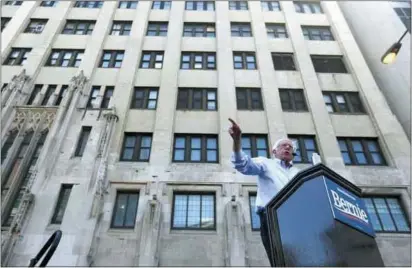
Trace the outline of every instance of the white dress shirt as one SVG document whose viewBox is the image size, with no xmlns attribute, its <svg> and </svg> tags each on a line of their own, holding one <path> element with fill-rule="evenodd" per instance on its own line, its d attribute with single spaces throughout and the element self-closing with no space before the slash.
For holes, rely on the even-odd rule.
<svg viewBox="0 0 412 268">
<path fill-rule="evenodd" d="M 241 150 L 239 153 L 232 153 L 231 161 L 234 165 L 234 168 L 244 175 L 258 175 L 258 180 L 257 185 L 258 187 L 256 201 L 256 211 L 266 206 L 269 202 L 299 171 L 291 161 L 289 166 L 286 166 L 285 162 L 277 158 L 271 159 L 264 157 L 251 158 Z"/>
</svg>

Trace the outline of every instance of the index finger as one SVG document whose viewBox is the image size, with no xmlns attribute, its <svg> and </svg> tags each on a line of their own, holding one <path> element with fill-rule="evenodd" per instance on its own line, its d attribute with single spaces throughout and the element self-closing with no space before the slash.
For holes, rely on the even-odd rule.
<svg viewBox="0 0 412 268">
<path fill-rule="evenodd" d="M 233 125 L 237 126 L 237 124 L 233 119 L 229 118 L 228 119 Z"/>
</svg>

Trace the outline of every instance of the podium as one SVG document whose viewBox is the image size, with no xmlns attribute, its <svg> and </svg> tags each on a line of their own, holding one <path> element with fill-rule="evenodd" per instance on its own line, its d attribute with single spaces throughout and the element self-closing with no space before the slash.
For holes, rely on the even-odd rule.
<svg viewBox="0 0 412 268">
<path fill-rule="evenodd" d="M 375 234 L 372 224 L 362 197 L 361 189 L 357 187 L 332 170 L 322 164 L 318 164 L 298 173 L 266 206 L 266 212 L 272 256 L 270 257 L 275 266 L 355 266 L 359 267 L 370 266 L 384 266 L 375 238 Z"/>
</svg>

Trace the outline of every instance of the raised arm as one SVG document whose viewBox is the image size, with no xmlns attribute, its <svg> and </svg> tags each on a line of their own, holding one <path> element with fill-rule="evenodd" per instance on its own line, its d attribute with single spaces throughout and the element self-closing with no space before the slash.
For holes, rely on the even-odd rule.
<svg viewBox="0 0 412 268">
<path fill-rule="evenodd" d="M 234 165 L 234 168 L 244 175 L 260 175 L 266 171 L 266 167 L 264 163 L 262 158 L 251 158 L 247 155 L 241 150 L 241 130 L 238 124 L 230 118 L 229 119 L 232 125 L 229 129 L 229 133 L 233 140 L 233 151 L 231 161 Z"/>
</svg>

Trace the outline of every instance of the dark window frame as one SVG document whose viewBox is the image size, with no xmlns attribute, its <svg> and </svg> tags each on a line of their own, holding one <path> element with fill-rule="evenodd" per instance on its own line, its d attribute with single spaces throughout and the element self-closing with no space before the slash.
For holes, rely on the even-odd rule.
<svg viewBox="0 0 412 268">
<path fill-rule="evenodd" d="M 139 66 L 139 68 L 146 69 L 162 69 L 163 67 L 164 55 L 164 51 L 142 51 L 141 60 Z M 150 54 L 150 57 L 149 61 L 145 60 L 144 61 L 144 56 Z M 156 60 L 157 56 L 158 56 L 161 55 L 162 57 L 162 58 L 161 62 Z M 162 66 L 160 68 L 156 68 L 156 63 L 161 63 Z M 148 62 L 149 64 L 149 66 L 147 67 L 143 67 L 143 64 Z"/>
<path fill-rule="evenodd" d="M 185 1 L 185 10 L 192 11 L 215 11 L 215 5 L 214 1 Z M 190 5 L 192 5 L 193 9 L 188 9 L 189 4 Z M 209 10 L 208 8 L 211 3 L 212 9 Z"/>
<path fill-rule="evenodd" d="M 103 6 L 103 2 L 105 1 L 76 1 L 74 5 L 74 8 L 101 8 Z"/>
<path fill-rule="evenodd" d="M 39 34 L 41 34 L 43 31 L 48 21 L 48 19 L 30 19 L 30 20 L 27 26 L 24 31 L 24 33 Z M 37 30 L 38 27 L 41 27 L 41 30 Z"/>
<path fill-rule="evenodd" d="M 119 1 L 118 8 L 121 9 L 136 9 L 138 4 L 138 1 Z M 126 7 L 122 7 L 122 4 L 126 4 Z M 134 3 L 135 5 L 133 8 Z"/>
<path fill-rule="evenodd" d="M 287 39 L 289 38 L 287 29 L 286 28 L 285 24 L 281 23 L 266 23 L 265 26 L 266 26 L 266 30 L 268 37 L 276 39 Z M 285 36 L 280 36 L 283 35 Z"/>
<path fill-rule="evenodd" d="M 59 1 L 42 1 L 40 5 L 42 7 L 55 7 L 58 2 Z"/>
<path fill-rule="evenodd" d="M 121 151 L 119 161 L 124 162 L 150 162 L 150 159 L 152 151 L 151 152 L 153 145 L 153 135 L 152 133 L 140 132 L 124 132 Z M 133 147 L 127 147 L 134 150 L 133 151 L 132 158 L 130 159 L 125 159 L 124 156 L 125 149 L 127 149 L 126 146 L 127 137 L 134 137 L 135 139 L 135 143 Z M 148 158 L 146 159 L 142 159 L 140 158 L 140 154 L 142 149 L 148 149 L 149 151 Z M 148 147 L 143 147 L 142 144 L 142 139 L 149 137 L 150 137 L 150 146 Z"/>
<path fill-rule="evenodd" d="M 297 67 L 295 62 L 295 58 L 293 53 L 271 53 L 272 60 L 274 68 L 277 71 L 297 71 Z"/>
<path fill-rule="evenodd" d="M 347 92 L 341 91 L 343 92 L 335 91 L 323 91 L 322 93 L 324 97 L 325 105 L 328 106 L 328 103 L 326 103 L 325 96 L 329 97 L 331 101 L 330 103 L 330 107 L 332 107 L 332 111 L 327 110 L 329 113 L 346 114 L 366 114 L 366 112 L 363 104 L 359 95 L 359 92 Z M 337 97 L 338 95 L 342 95 L 345 101 L 346 109 L 346 111 L 340 107 Z M 359 105 L 360 106 L 356 106 L 356 104 L 354 104 L 354 98 L 356 98 Z"/>
<path fill-rule="evenodd" d="M 322 8 L 320 4 L 320 2 L 308 1 L 295 1 L 293 2 L 294 4 L 295 10 L 297 13 L 310 14 L 322 14 L 324 13 Z M 304 12 L 305 10 L 303 7 L 306 3 L 312 12 L 308 13 Z M 318 6 L 320 11 L 320 13 L 316 12 L 316 10 L 314 7 L 314 6 Z"/>
<path fill-rule="evenodd" d="M 152 8 L 150 9 L 159 10 L 169 10 L 171 9 L 172 1 L 153 1 L 152 4 Z M 159 5 L 159 8 L 155 8 L 155 6 L 156 6 Z"/>
<path fill-rule="evenodd" d="M 59 92 L 58 97 L 57 97 L 54 105 L 57 106 L 59 106 L 66 95 L 67 91 L 68 91 L 69 85 L 62 85 Z"/>
<path fill-rule="evenodd" d="M 149 21 L 146 33 L 146 36 L 167 36 L 168 31 L 168 27 L 169 25 L 167 21 Z M 162 30 L 164 29 L 165 26 L 166 28 L 166 30 Z M 148 34 L 150 33 L 155 33 L 153 34 Z"/>
<path fill-rule="evenodd" d="M 380 145 L 379 140 L 376 138 L 351 137 L 337 137 L 338 146 L 339 146 L 341 154 L 346 153 L 348 154 L 349 159 L 351 163 L 345 163 L 345 159 L 344 162 L 345 166 L 387 166 L 388 163 Z M 356 153 L 353 148 L 352 143 L 357 141 L 361 142 L 362 152 L 357 153 L 363 153 L 367 162 L 366 164 L 360 164 L 356 157 Z M 372 157 L 371 153 L 377 153 L 380 157 L 383 163 L 379 164 L 375 164 Z M 376 146 L 377 150 L 376 152 L 370 152 L 367 142 L 374 142 Z M 346 150 L 342 151 L 340 144 L 341 141 L 345 143 Z M 343 154 L 342 157 L 344 159 Z"/>
<path fill-rule="evenodd" d="M 361 199 L 370 199 L 372 202 L 376 216 L 382 229 L 382 230 L 376 230 L 374 227 L 374 231 L 377 233 L 387 233 L 410 234 L 411 232 L 411 222 L 406 212 L 406 208 L 404 202 L 402 202 L 400 195 L 396 195 L 392 194 L 388 195 L 380 194 L 367 194 Z M 388 211 L 393 224 L 396 230 L 394 231 L 383 230 L 383 228 L 382 220 L 378 212 L 374 199 L 384 199 L 386 207 Z M 405 219 L 407 226 L 409 229 L 409 231 L 399 231 L 395 220 L 389 205 L 387 199 L 396 199 L 399 205 L 402 214 Z M 367 213 L 371 214 L 369 211 Z"/>
<path fill-rule="evenodd" d="M 176 110 L 189 111 L 218 111 L 217 88 L 184 88 L 182 87 L 178 89 L 178 93 L 176 105 Z M 201 94 L 200 103 L 201 101 L 201 108 L 194 108 L 195 98 L 195 91 L 196 93 L 200 92 Z M 208 109 L 208 102 L 213 101 L 216 109 Z M 215 93 L 215 100 L 208 100 L 208 93 Z M 183 97 L 183 92 L 186 92 L 186 98 Z"/>
<path fill-rule="evenodd" d="M 180 65 L 180 69 L 183 70 L 216 70 L 217 63 L 216 62 L 216 53 L 214 52 L 186 52 L 182 51 L 181 56 Z M 196 57 L 202 57 L 202 61 L 200 62 L 196 62 Z M 200 64 L 203 66 L 200 68 L 195 68 L 196 64 Z M 189 61 L 183 61 L 184 56 L 185 57 L 189 57 Z M 189 64 L 188 68 L 183 68 L 184 64 Z M 213 57 L 214 61 L 209 61 L 209 57 Z M 213 67 L 209 69 L 209 64 L 213 65 Z"/>
<path fill-rule="evenodd" d="M 206 191 L 174 191 L 173 194 L 172 212 L 171 215 L 171 229 L 174 230 L 197 230 L 216 231 L 217 229 L 217 224 L 216 217 L 217 219 L 216 210 L 216 192 Z M 200 219 L 200 226 L 199 228 L 187 227 L 188 223 L 188 206 L 189 204 L 188 199 L 190 195 L 200 195 L 200 205 L 199 203 L 200 213 L 199 217 Z M 213 196 L 213 203 L 214 211 L 213 220 L 214 220 L 212 228 L 202 228 L 202 221 L 201 223 L 202 217 L 202 196 Z M 187 197 L 186 205 L 187 203 L 186 210 L 186 216 L 185 214 L 186 222 L 186 227 L 174 227 L 175 204 L 177 194 L 178 195 L 184 195 Z"/>
<path fill-rule="evenodd" d="M 83 55 L 84 55 L 84 50 L 82 49 L 52 49 L 52 50 L 48 58 L 45 66 L 50 67 L 55 67 L 68 68 L 72 67 L 77 68 L 81 64 Z M 68 59 L 64 59 L 65 55 L 69 53 L 73 54 L 72 55 L 68 60 L 69 62 L 67 66 L 62 66 L 64 60 Z M 58 56 L 55 64 L 52 64 L 53 59 L 52 55 L 56 53 L 58 53 Z M 80 58 L 77 57 L 80 56 Z M 75 65 L 78 64 L 78 66 Z"/>
<path fill-rule="evenodd" d="M 1 17 L 1 32 L 3 31 L 11 20 L 11 18 L 9 17 Z"/>
<path fill-rule="evenodd" d="M 248 5 L 248 1 L 228 1 L 229 6 L 229 10 L 244 11 L 249 9 Z"/>
<path fill-rule="evenodd" d="M 16 129 L 12 129 L 14 130 L 10 131 L 8 136 L 7 137 L 5 142 L 1 148 L 1 161 L 0 163 L 2 163 L 7 159 L 8 153 L 15 141 L 18 136 L 18 130 Z"/>
<path fill-rule="evenodd" d="M 116 193 L 115 199 L 115 203 L 113 207 L 111 220 L 110 227 L 112 229 L 133 229 L 136 227 L 136 223 L 137 213 L 139 209 L 139 205 L 140 193 L 139 191 L 127 190 L 117 190 Z M 123 222 L 122 226 L 115 226 L 114 223 L 115 218 L 117 210 L 116 210 L 118 205 L 119 199 L 119 195 L 120 195 L 123 194 L 127 195 L 127 198 L 125 210 L 125 214 L 123 218 Z M 137 197 L 136 210 L 134 213 L 134 217 L 133 226 L 125 226 L 126 214 L 127 209 L 129 205 L 129 201 L 130 195 L 136 195 Z"/>
<path fill-rule="evenodd" d="M 315 70 L 315 72 L 320 73 L 349 73 L 342 55 L 340 56 L 318 55 L 311 55 L 311 58 L 313 66 Z M 322 63 L 320 62 L 323 61 Z"/>
<path fill-rule="evenodd" d="M 155 110 L 157 109 L 157 105 L 159 94 L 159 88 L 157 87 L 134 87 L 133 91 L 134 95 L 132 98 L 131 102 L 130 109 L 134 109 L 145 110 L 145 109 L 150 110 Z M 140 98 L 142 99 L 136 97 L 136 93 L 140 91 L 140 92 L 143 92 L 143 98 Z M 151 100 L 150 96 L 151 91 L 152 92 L 156 92 L 156 98 Z M 151 101 L 155 101 L 155 105 L 154 108 L 149 108 L 149 102 Z M 141 100 L 141 105 L 136 105 L 137 101 L 137 100 Z"/>
<path fill-rule="evenodd" d="M 108 109 L 109 107 L 110 100 L 112 99 L 114 93 L 115 87 L 113 86 L 107 86 L 106 85 L 105 90 L 101 103 L 100 108 L 103 109 Z M 111 92 L 111 94 L 109 97 L 109 92 Z"/>
<path fill-rule="evenodd" d="M 233 51 L 233 57 L 234 69 L 237 70 L 257 70 L 258 68 L 256 56 L 255 52 L 245 52 Z M 241 57 L 241 62 L 237 62 L 240 63 L 243 65 L 239 68 L 237 68 L 236 65 L 235 57 Z M 253 62 L 249 62 L 247 61 L 247 57 L 253 57 L 254 61 Z M 256 68 L 248 68 L 248 63 L 254 63 L 254 67 Z"/>
<path fill-rule="evenodd" d="M 216 28 L 215 23 L 198 23 L 186 22 L 184 23 L 183 32 L 183 37 L 216 37 Z M 213 31 L 208 31 L 209 28 L 213 28 Z M 198 36 L 197 34 L 201 34 L 203 36 Z"/>
<path fill-rule="evenodd" d="M 42 84 L 35 84 L 28 100 L 26 104 L 27 105 L 32 105 L 38 94 L 40 94 L 41 91 L 44 85 Z"/>
<path fill-rule="evenodd" d="M 308 159 L 308 151 L 313 151 L 307 149 L 304 142 L 304 139 L 312 139 L 314 144 L 314 153 L 320 154 L 316 138 L 316 136 L 312 135 L 288 135 L 289 140 L 290 139 L 295 139 L 298 144 L 297 145 L 300 152 L 300 156 L 302 160 L 302 161 L 293 160 L 293 163 L 306 164 L 310 164 L 312 163 L 312 159 Z"/>
<path fill-rule="evenodd" d="M 294 89 L 284 88 L 279 88 L 279 94 L 281 101 L 282 110 L 288 112 L 308 112 L 308 108 L 305 95 L 303 89 L 298 89 L 292 88 Z M 297 106 L 297 102 L 300 102 L 296 100 L 296 94 L 300 94 L 302 99 L 301 103 L 303 104 L 303 108 L 298 108 Z M 287 108 L 284 104 L 285 101 L 287 101 L 290 108 Z M 287 99 L 288 100 L 284 100 L 283 96 L 282 95 L 286 97 Z"/>
<path fill-rule="evenodd" d="M 248 198 L 249 208 L 251 223 L 251 227 L 252 231 L 260 231 L 261 224 L 259 214 L 258 216 L 255 210 L 255 204 L 252 205 L 251 198 L 254 197 L 256 203 L 257 193 L 255 192 L 249 192 Z M 253 212 L 257 217 L 259 225 L 259 228 L 254 228 L 253 219 Z"/>
<path fill-rule="evenodd" d="M 101 90 L 101 86 L 99 85 L 93 85 L 91 88 L 91 89 L 88 101 L 86 107 L 86 109 L 99 109 L 99 105 L 96 105 L 96 107 L 93 106 L 93 101 L 97 99 Z M 97 92 L 95 96 L 94 93 L 94 92 Z"/>
<path fill-rule="evenodd" d="M 253 33 L 251 23 L 247 22 L 231 22 L 230 24 L 231 36 L 234 37 L 253 37 Z"/>
<path fill-rule="evenodd" d="M 10 52 L 4 62 L 3 65 L 16 66 L 21 66 L 27 61 L 28 55 L 31 52 L 32 48 L 20 48 L 14 47 L 16 48 L 12 48 Z M 17 53 L 19 54 L 15 57 L 13 56 L 12 58 L 13 53 Z"/>
<path fill-rule="evenodd" d="M 335 41 L 334 37 L 331 30 L 329 26 L 311 26 L 303 25 L 301 26 L 302 32 L 306 40 L 315 41 Z M 317 31 L 320 33 L 317 35 L 315 35 L 315 31 Z M 319 36 L 319 39 L 316 39 L 315 36 Z"/>
<path fill-rule="evenodd" d="M 131 32 L 132 26 L 133 21 L 124 21 L 116 20 L 112 22 L 112 26 L 111 28 L 110 35 L 119 36 L 129 36 Z M 116 29 L 114 28 L 118 26 L 121 28 L 117 29 Z M 119 34 L 114 34 L 114 33 L 118 33 Z"/>
<path fill-rule="evenodd" d="M 92 132 L 92 127 L 90 126 L 82 126 L 79 137 L 78 138 L 74 155 L 74 157 L 82 157 L 86 148 L 88 142 L 90 138 L 91 130 Z M 86 135 L 86 139 L 85 137 Z"/>
<path fill-rule="evenodd" d="M 23 2 L 24 1 L 5 1 L 4 5 L 17 6 L 21 6 Z"/>
<path fill-rule="evenodd" d="M 54 210 L 53 215 L 51 219 L 51 224 L 61 224 L 63 220 L 65 212 L 67 208 L 67 205 L 69 201 L 72 189 L 73 189 L 74 184 L 62 184 L 60 188 L 60 189 L 57 202 L 55 207 Z M 61 206 L 63 201 L 62 199 L 64 195 L 64 191 L 69 191 L 69 196 L 63 210 L 63 216 L 61 220 L 58 220 L 57 218 L 60 206 Z"/>
<path fill-rule="evenodd" d="M 122 67 L 122 63 L 125 56 L 125 51 L 123 50 L 103 50 L 99 65 L 99 68 L 120 68 Z M 111 55 L 109 59 L 105 59 L 106 54 L 107 55 Z M 104 63 L 108 62 L 108 66 L 103 66 Z M 121 60 L 117 59 L 118 56 L 121 56 Z M 116 66 L 117 62 L 118 64 L 120 61 L 120 66 Z"/>
<path fill-rule="evenodd" d="M 193 163 L 214 164 L 219 164 L 219 139 L 218 135 L 212 134 L 183 134 L 179 133 L 174 135 L 173 143 L 172 162 L 175 163 Z M 191 144 L 191 138 L 201 138 L 200 149 L 196 148 L 192 150 L 200 150 L 200 161 L 192 161 L 190 155 L 192 149 Z M 209 150 L 216 151 L 216 161 L 207 161 L 207 151 Z M 213 138 L 216 142 L 216 149 L 207 149 L 207 138 Z M 183 149 L 184 153 L 184 160 L 175 160 L 175 153 L 176 149 L 182 150 Z M 184 138 L 185 142 L 184 148 L 180 148 L 176 148 L 176 138 Z"/>
<path fill-rule="evenodd" d="M 261 111 L 263 111 L 264 110 L 262 92 L 260 88 L 251 88 L 237 87 L 236 90 L 236 102 L 237 110 Z M 246 106 L 240 105 L 241 98 L 240 95 L 244 93 L 246 104 Z M 258 93 L 259 97 L 258 100 L 253 100 L 252 95 L 252 93 Z M 258 106 L 257 106 L 253 103 L 254 101 L 259 102 Z"/>
<path fill-rule="evenodd" d="M 47 105 L 47 104 L 52 96 L 55 92 L 57 88 L 57 85 L 48 85 L 47 89 L 46 90 L 46 94 L 45 92 L 44 97 L 40 105 L 43 106 Z"/>
<path fill-rule="evenodd" d="M 95 20 L 67 20 L 65 25 L 61 33 L 61 34 L 74 35 L 91 35 L 94 29 L 96 22 Z"/>
<path fill-rule="evenodd" d="M 275 1 L 263 0 L 263 1 L 261 0 L 261 7 L 262 11 L 267 11 L 273 12 L 273 11 L 277 12 L 282 11 L 279 1 Z M 267 10 L 265 8 L 263 3 L 267 3 Z"/>
<path fill-rule="evenodd" d="M 249 139 L 251 147 L 245 149 L 250 150 L 251 154 L 250 157 L 252 158 L 259 157 L 258 152 L 258 150 L 262 150 L 264 149 L 257 148 L 257 140 L 260 139 L 264 139 L 266 144 L 266 149 L 265 147 L 266 154 L 267 155 L 263 157 L 270 158 L 270 153 L 269 149 L 268 136 L 265 134 L 254 134 L 242 133 L 241 139 L 245 138 Z M 243 141 L 241 140 L 242 151 L 245 147 L 243 145 Z"/>
</svg>

